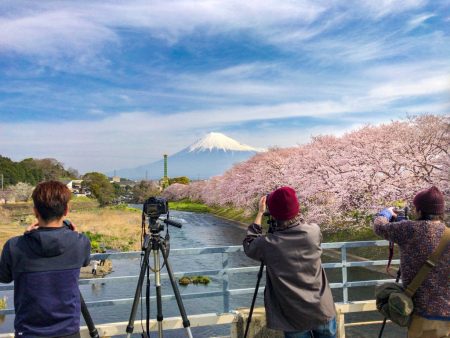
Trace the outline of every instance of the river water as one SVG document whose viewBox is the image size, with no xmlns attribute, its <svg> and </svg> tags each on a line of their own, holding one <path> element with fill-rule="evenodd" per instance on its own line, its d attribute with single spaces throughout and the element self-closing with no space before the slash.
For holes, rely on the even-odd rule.
<svg viewBox="0 0 450 338">
<path fill-rule="evenodd" d="M 171 248 L 190 248 L 235 245 L 241 245 L 246 230 L 239 224 L 210 215 L 178 211 L 171 211 L 171 217 L 184 223 L 182 229 L 170 228 Z M 92 285 L 81 285 L 80 289 L 86 301 L 133 298 L 136 287 L 136 280 Z M 194 256 L 169 256 L 174 272 L 186 272 L 221 268 L 222 260 L 221 254 L 211 254 Z M 96 324 L 111 322 L 127 322 L 130 316 L 131 304 L 119 305 L 91 308 L 90 312 Z M 188 316 L 203 313 L 223 313 L 223 297 L 212 297 L 198 299 L 185 299 L 184 303 Z M 140 268 L 140 259 L 131 260 L 113 260 L 113 271 L 109 277 L 138 275 Z M 230 289 L 247 288 L 255 288 L 256 272 L 235 274 L 230 277 Z M 346 328 L 347 337 L 378 337 L 379 324 L 367 326 L 351 327 Z M 387 278 L 387 275 L 359 268 L 353 268 L 349 270 L 348 280 L 352 281 Z M 192 329 L 194 337 L 208 337 L 229 335 L 229 325 L 220 326 Z M 212 278 L 212 282 L 207 286 L 190 285 L 186 287 L 179 287 L 181 294 L 208 291 L 222 291 L 222 281 L 216 278 Z M 373 299 L 374 291 L 373 287 L 349 288 L 349 300 L 362 300 Z M 242 253 L 229 254 L 229 267 L 255 266 L 260 264 L 249 259 Z M 230 296 L 230 308 L 249 307 L 251 303 L 252 295 Z M 377 313 L 346 315 L 346 322 L 381 319 Z M 163 306 L 164 317 L 180 316 L 175 301 L 164 301 Z M 382 337 L 393 337 L 398 338 L 406 335 L 404 330 L 388 324 Z M 6 316 L 0 326 L 0 333 L 13 332 L 13 316 Z M 327 269 L 327 275 L 330 282 L 342 282 L 341 269 Z M 184 330 L 167 330 L 164 337 L 184 337 Z M 162 295 L 173 294 L 169 280 L 163 280 L 162 287 Z M 342 289 L 333 289 L 334 300 L 338 302 L 342 300 Z M 151 303 L 151 318 L 156 317 L 156 303 Z M 8 299 L 8 305 L 12 305 L 12 292 L 5 292 Z M 257 300 L 257 306 L 263 306 L 262 294 Z M 135 327 L 136 338 L 140 331 L 140 327 Z M 150 293 L 154 296 L 155 290 L 152 284 Z M 324 256 L 324 262 L 333 260 Z M 142 318 L 139 310 L 136 319 Z M 140 228 L 140 223 L 135 225 Z"/>
</svg>

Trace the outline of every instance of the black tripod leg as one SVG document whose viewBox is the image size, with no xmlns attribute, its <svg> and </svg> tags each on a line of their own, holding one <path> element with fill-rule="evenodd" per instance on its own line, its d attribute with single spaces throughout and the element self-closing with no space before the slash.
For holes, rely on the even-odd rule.
<svg viewBox="0 0 450 338">
<path fill-rule="evenodd" d="M 255 303 L 257 296 L 259 288 L 260 283 L 262 276 L 264 268 L 264 264 L 262 261 L 260 267 L 257 277 L 257 281 L 254 294 L 253 297 L 250 310 L 247 321 L 246 326 L 245 332 L 244 334 L 244 338 L 246 338 L 248 333 L 249 328 L 252 317 L 253 312 Z"/>
<path fill-rule="evenodd" d="M 386 324 L 387 318 L 385 317 L 382 324 L 378 337 L 379 338 L 381 338 Z"/>
<path fill-rule="evenodd" d="M 148 260 L 151 249 L 151 246 L 146 246 L 143 262 L 141 268 L 137 286 L 136 289 L 132 307 L 127 328 L 126 329 L 127 334 L 127 338 L 131 338 L 131 334 L 133 333 L 134 327 L 134 322 L 138 305 L 140 300 L 142 289 L 143 281 L 147 270 L 148 264 Z"/>
<path fill-rule="evenodd" d="M 82 295 L 80 291 L 80 293 L 81 311 L 84 319 L 87 325 L 89 331 L 90 337 L 95 338 L 99 338 L 99 335 L 91 316 L 87 308 L 86 304 Z"/>
<path fill-rule="evenodd" d="M 186 330 L 187 335 L 189 338 L 193 338 L 192 333 L 190 329 L 190 323 L 187 317 L 183 303 L 181 297 L 179 290 L 174 278 L 172 269 L 170 264 L 166 253 L 164 245 L 160 245 L 160 250 L 162 254 L 167 270 L 172 287 L 177 303 L 183 322 L 183 326 Z"/>
</svg>

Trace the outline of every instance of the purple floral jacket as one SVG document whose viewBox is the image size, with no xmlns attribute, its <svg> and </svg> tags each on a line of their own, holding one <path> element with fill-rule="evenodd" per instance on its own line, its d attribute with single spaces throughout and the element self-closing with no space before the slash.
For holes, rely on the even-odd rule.
<svg viewBox="0 0 450 338">
<path fill-rule="evenodd" d="M 390 223 L 385 216 L 377 216 L 374 221 L 374 229 L 375 233 L 399 245 L 400 251 L 401 271 L 402 283 L 406 286 L 411 282 L 421 267 L 438 246 L 446 226 L 443 222 L 419 221 L 403 221 Z M 420 316 L 433 320 L 441 320 L 450 321 L 450 247 L 447 246 L 438 263 L 430 272 L 413 297 L 415 308 L 415 313 Z"/>
</svg>

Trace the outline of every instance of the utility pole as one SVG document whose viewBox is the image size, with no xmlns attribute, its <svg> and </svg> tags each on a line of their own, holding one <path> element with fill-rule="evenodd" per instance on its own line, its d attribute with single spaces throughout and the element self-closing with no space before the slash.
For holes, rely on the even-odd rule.
<svg viewBox="0 0 450 338">
<path fill-rule="evenodd" d="M 4 182 L 4 176 L 5 175 L 1 174 L 1 189 L 3 192 Z"/>
</svg>

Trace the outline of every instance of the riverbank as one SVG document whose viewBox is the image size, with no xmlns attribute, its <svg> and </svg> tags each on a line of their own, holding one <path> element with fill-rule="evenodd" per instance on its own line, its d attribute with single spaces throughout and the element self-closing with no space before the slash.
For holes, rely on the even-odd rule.
<svg viewBox="0 0 450 338">
<path fill-rule="evenodd" d="M 247 225 L 253 222 L 255 215 L 248 215 L 245 210 L 233 208 L 229 208 L 214 206 L 212 207 L 201 203 L 184 200 L 182 201 L 173 201 L 169 202 L 169 209 L 173 210 L 193 212 L 202 213 L 209 213 L 221 218 L 234 221 L 243 225 Z"/>
<path fill-rule="evenodd" d="M 209 213 L 222 218 L 240 223 L 242 226 L 246 227 L 253 222 L 256 214 L 250 215 L 241 209 L 229 208 L 215 206 L 213 207 L 198 202 L 194 202 L 187 200 L 179 201 L 169 202 L 169 209 L 174 210 L 205 213 Z M 360 241 L 369 240 L 374 240 L 381 239 L 373 232 L 372 228 L 362 228 L 357 230 L 341 230 L 337 232 L 323 232 L 324 242 Z"/>
</svg>

